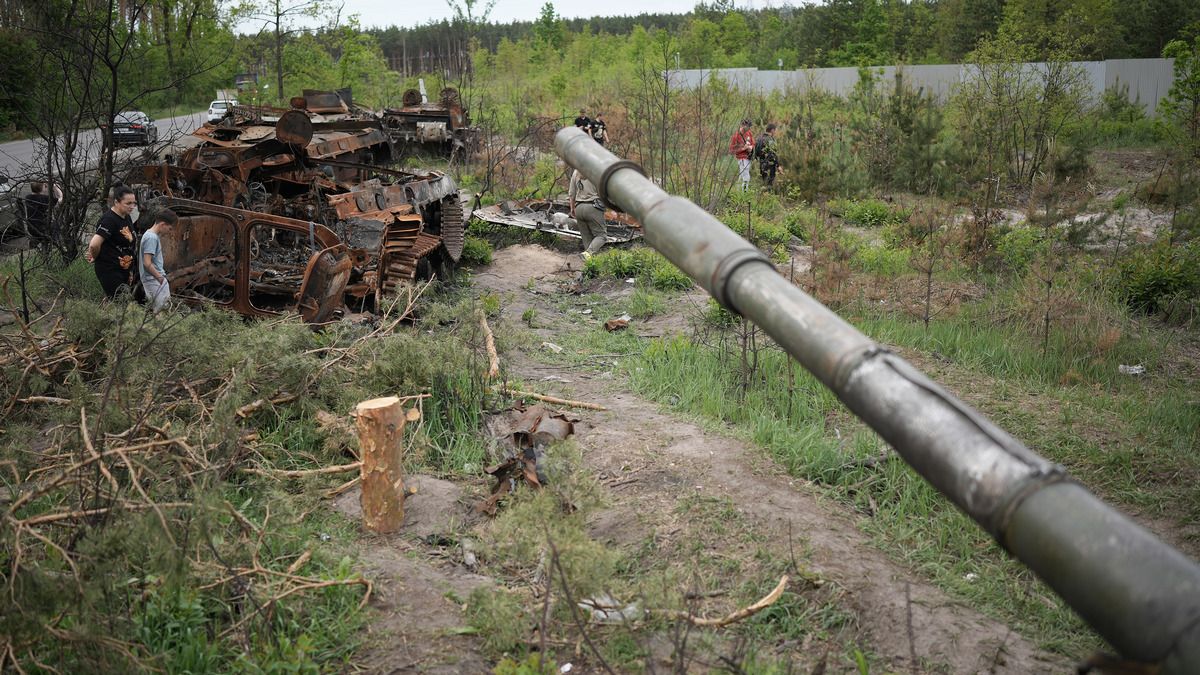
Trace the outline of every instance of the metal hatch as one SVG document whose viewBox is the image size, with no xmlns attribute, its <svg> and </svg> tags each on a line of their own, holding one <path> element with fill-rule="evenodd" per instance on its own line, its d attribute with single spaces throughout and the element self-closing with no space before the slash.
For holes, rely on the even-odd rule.
<svg viewBox="0 0 1200 675">
<path fill-rule="evenodd" d="M 338 244 L 319 251 L 311 256 L 306 267 L 303 280 L 298 295 L 297 308 L 305 323 L 314 324 L 326 322 L 343 303 L 343 295 L 349 280 L 352 264 L 348 248 L 343 244 Z"/>
</svg>

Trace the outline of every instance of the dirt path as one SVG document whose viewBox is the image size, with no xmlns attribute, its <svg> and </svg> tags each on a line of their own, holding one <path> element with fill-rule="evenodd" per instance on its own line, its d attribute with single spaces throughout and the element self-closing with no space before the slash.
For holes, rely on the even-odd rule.
<svg viewBox="0 0 1200 675">
<path fill-rule="evenodd" d="M 596 402 L 609 409 L 604 412 L 582 411 L 575 433 L 588 470 L 607 486 L 607 505 L 588 522 L 592 537 L 634 558 L 639 555 L 662 559 L 699 545 L 712 555 L 731 560 L 736 571 L 717 581 L 736 586 L 739 578 L 765 576 L 761 552 L 776 561 L 799 560 L 805 578 L 790 588 L 806 602 L 835 604 L 838 611 L 853 615 L 844 627 L 775 645 L 775 657 L 793 660 L 806 673 L 829 658 L 828 672 L 855 672 L 840 650 L 847 643 L 858 645 L 888 672 L 1045 673 L 1070 671 L 1069 662 L 1041 650 L 1003 624 L 963 605 L 880 552 L 857 526 L 858 515 L 824 498 L 816 487 L 787 475 L 760 450 L 658 410 L 658 406 L 631 393 L 612 376 L 539 362 L 537 350 L 502 353 L 507 373 L 528 382 L 541 382 L 557 395 Z M 405 530 L 399 536 L 363 538 L 360 558 L 376 589 L 370 637 L 356 664 L 368 672 L 488 673 L 492 662 L 483 656 L 479 639 L 461 632 L 466 623 L 462 603 L 474 588 L 498 583 L 463 566 L 461 550 L 442 539 L 456 540 L 473 526 L 469 500 L 462 485 L 421 477 L 417 495 L 409 499 Z M 528 308 L 541 315 L 535 333 L 550 341 L 565 325 L 565 312 L 555 299 L 574 287 L 580 259 L 536 246 L 517 246 L 497 252 L 494 263 L 474 275 L 478 291 L 500 293 L 505 309 L 496 326 L 517 322 Z M 638 326 L 638 334 L 655 336 L 688 329 L 683 312 L 668 313 Z M 337 509 L 357 521 L 357 491 L 338 498 Z M 633 286 L 618 283 L 604 289 L 610 298 L 631 292 Z M 699 519 L 688 510 L 698 502 L 717 506 Z M 667 666 L 668 648 L 651 648 L 652 658 Z M 688 671 L 711 671 L 715 664 L 696 661 L 687 666 Z M 689 306 L 703 301 L 699 293 L 679 301 Z"/>
<path fill-rule="evenodd" d="M 856 516 L 820 497 L 820 492 L 805 482 L 787 477 L 759 450 L 658 411 L 657 406 L 628 392 L 616 381 L 576 372 L 565 378 L 561 366 L 546 367 L 530 357 L 506 356 L 509 372 L 527 381 L 546 380 L 558 395 L 596 402 L 610 409 L 604 413 L 588 413 L 576 430 L 589 467 L 614 485 L 612 511 L 595 533 L 618 544 L 638 539 L 621 528 L 637 523 L 636 514 L 651 511 L 669 512 L 686 487 L 729 498 L 754 527 L 765 531 L 782 557 L 789 553 L 777 543 L 803 539 L 811 568 L 843 589 L 871 648 L 895 668 L 911 669 L 911 652 L 927 667 L 943 667 L 954 673 L 1018 673 L 1063 672 L 1070 668 L 1064 660 L 1045 653 L 1004 625 L 956 601 L 874 548 L 855 524 Z M 492 265 L 475 279 L 484 291 L 511 292 L 506 318 L 514 321 L 529 306 L 549 315 L 557 311 L 545 300 L 555 284 L 569 283 L 576 273 L 578 259 L 534 246 L 516 246 L 498 252 Z M 673 329 L 680 322 L 664 321 Z M 911 607 L 911 640 L 908 628 Z"/>
</svg>

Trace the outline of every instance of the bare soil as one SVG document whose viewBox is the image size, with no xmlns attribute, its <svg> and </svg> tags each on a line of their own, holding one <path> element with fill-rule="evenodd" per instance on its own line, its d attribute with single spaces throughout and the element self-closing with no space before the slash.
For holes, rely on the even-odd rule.
<svg viewBox="0 0 1200 675">
<path fill-rule="evenodd" d="M 888 670 L 911 672 L 995 673 L 1044 673 L 1069 671 L 1066 660 L 1038 649 L 1033 641 L 958 601 L 873 546 L 858 525 L 863 516 L 825 499 L 818 487 L 788 476 L 757 448 L 659 410 L 656 405 L 633 394 L 611 374 L 568 370 L 538 361 L 538 349 L 529 352 L 501 354 L 509 373 L 528 382 L 539 381 L 555 395 L 603 404 L 605 412 L 577 411 L 576 437 L 588 467 L 608 489 L 608 504 L 590 523 L 592 537 L 627 553 L 654 556 L 679 556 L 681 539 L 698 537 L 731 563 L 732 577 L 761 574 L 761 550 L 779 560 L 798 560 L 805 572 L 789 588 L 799 595 L 836 603 L 853 617 L 836 635 L 775 646 L 777 656 L 794 660 L 806 672 L 827 659 L 830 672 L 852 672 L 853 664 L 837 651 L 838 640 L 848 637 Z M 360 663 L 371 672 L 487 672 L 477 639 L 455 633 L 465 622 L 459 603 L 473 588 L 493 582 L 466 568 L 460 548 L 440 546 L 439 535 L 469 526 L 471 510 L 460 486 L 422 478 L 423 488 L 409 500 L 408 524 L 402 535 L 364 539 L 361 556 L 376 584 L 372 638 Z M 578 289 L 579 257 L 525 244 L 498 251 L 493 264 L 474 274 L 479 291 L 501 293 L 505 300 L 504 321 L 517 323 L 525 309 L 534 308 L 549 321 L 534 330 L 552 340 L 557 309 L 552 296 Z M 698 497 L 728 504 L 733 532 L 715 538 L 704 532 L 703 523 L 680 523 Z M 682 301 L 677 311 L 631 328 L 647 336 L 686 330 L 685 306 L 704 301 L 701 293 Z M 355 493 L 341 497 L 338 508 L 355 518 Z M 620 283 L 588 292 L 626 293 L 629 287 Z M 713 666 L 696 662 L 688 670 L 707 671 Z M 720 604 L 701 612 L 723 614 Z"/>
</svg>

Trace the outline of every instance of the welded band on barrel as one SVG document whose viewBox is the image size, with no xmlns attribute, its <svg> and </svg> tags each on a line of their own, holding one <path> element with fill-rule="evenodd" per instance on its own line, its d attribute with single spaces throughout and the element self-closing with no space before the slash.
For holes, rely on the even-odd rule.
<svg viewBox="0 0 1200 675">
<path fill-rule="evenodd" d="M 617 171 L 623 169 L 632 169 L 644 177 L 647 177 L 644 170 L 638 163 L 625 159 L 621 159 L 609 165 L 602 174 L 599 181 L 596 185 L 601 202 L 608 208 L 622 211 L 622 209 L 609 200 L 607 184 L 612 175 Z"/>
<path fill-rule="evenodd" d="M 1027 498 L 1039 492 L 1048 486 L 1060 483 L 1078 483 L 1060 465 L 1052 465 L 1047 469 L 1038 470 L 1015 486 L 1004 499 L 988 527 L 1000 546 L 1011 553 L 1007 540 L 1007 530 L 1014 514 Z"/>
<path fill-rule="evenodd" d="M 735 271 L 744 265 L 757 262 L 766 264 L 774 271 L 773 265 L 768 257 L 756 248 L 740 248 L 725 256 L 715 267 L 710 280 L 710 292 L 713 297 L 723 308 L 739 316 L 743 315 L 732 304 L 728 296 L 728 283 Z"/>
</svg>

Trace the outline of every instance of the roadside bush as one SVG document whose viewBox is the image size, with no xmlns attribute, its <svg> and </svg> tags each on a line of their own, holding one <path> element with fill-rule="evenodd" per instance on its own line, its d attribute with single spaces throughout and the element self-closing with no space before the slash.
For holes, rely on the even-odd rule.
<svg viewBox="0 0 1200 675">
<path fill-rule="evenodd" d="M 493 246 L 487 241 L 480 238 L 468 235 L 465 240 L 463 252 L 460 262 L 464 264 L 479 265 L 486 265 L 491 263 L 493 259 Z"/>
</svg>

